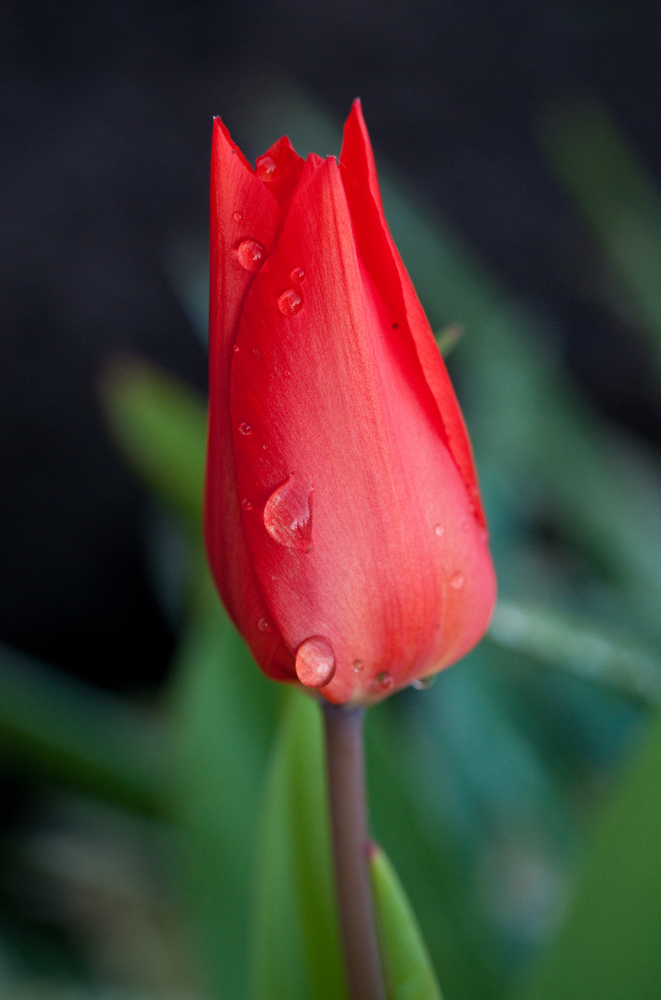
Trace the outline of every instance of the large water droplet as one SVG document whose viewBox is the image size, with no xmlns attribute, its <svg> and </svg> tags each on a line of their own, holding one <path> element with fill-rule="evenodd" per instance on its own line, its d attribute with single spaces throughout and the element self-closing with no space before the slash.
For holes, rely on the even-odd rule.
<svg viewBox="0 0 661 1000">
<path fill-rule="evenodd" d="M 324 637 L 314 636 L 305 640 L 299 647 L 296 653 L 295 667 L 298 678 L 305 686 L 313 688 L 320 688 L 329 683 L 335 673 L 336 665 L 335 655 L 332 646 Z"/>
<path fill-rule="evenodd" d="M 411 686 L 417 690 L 426 690 L 433 686 L 437 679 L 437 674 L 433 674 L 426 677 L 419 678 L 413 681 Z"/>
<path fill-rule="evenodd" d="M 305 272 L 303 268 L 299 267 L 295 267 L 291 272 L 290 276 L 292 281 L 299 283 L 302 282 L 305 276 Z"/>
<path fill-rule="evenodd" d="M 258 622 L 258 626 L 259 630 L 265 632 L 270 630 L 270 624 L 266 618 L 260 618 Z"/>
<path fill-rule="evenodd" d="M 240 265 L 247 271 L 255 272 L 260 269 L 267 255 L 266 250 L 262 244 L 256 240 L 248 238 L 243 240 L 239 245 L 237 249 L 237 255 Z"/>
<path fill-rule="evenodd" d="M 278 307 L 280 311 L 284 316 L 289 317 L 295 315 L 301 308 L 303 304 L 303 300 L 301 294 L 292 288 L 282 293 L 278 300 Z"/>
<path fill-rule="evenodd" d="M 458 590 L 462 589 L 465 583 L 465 575 L 461 572 L 457 572 L 450 578 L 450 584 L 453 589 Z"/>
<path fill-rule="evenodd" d="M 256 174 L 259 179 L 265 182 L 271 181 L 277 168 L 274 160 L 269 155 L 264 155 L 257 158 L 256 163 Z"/>
<path fill-rule="evenodd" d="M 381 691 L 386 691 L 391 690 L 394 686 L 394 677 L 387 671 L 381 671 L 375 678 L 374 685 Z"/>
<path fill-rule="evenodd" d="M 250 436 L 252 433 L 252 427 L 248 422 L 244 421 L 239 424 L 239 431 L 242 435 L 246 436 Z"/>
<path fill-rule="evenodd" d="M 312 488 L 291 476 L 273 492 L 266 503 L 264 510 L 264 523 L 267 531 L 274 540 L 283 545 L 307 552 L 312 550 Z"/>
<path fill-rule="evenodd" d="M 443 536 L 445 530 L 443 525 L 439 523 L 435 525 L 434 530 L 435 534 L 439 537 Z"/>
</svg>

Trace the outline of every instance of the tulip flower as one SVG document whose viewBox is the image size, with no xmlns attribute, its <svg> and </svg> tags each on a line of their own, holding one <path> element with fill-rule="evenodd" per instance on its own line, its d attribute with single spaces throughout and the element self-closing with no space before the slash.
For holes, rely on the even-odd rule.
<svg viewBox="0 0 661 1000">
<path fill-rule="evenodd" d="M 262 670 L 272 678 L 312 686 L 334 704 L 367 705 L 458 660 L 474 646 L 487 627 L 495 599 L 495 580 L 470 443 L 452 385 L 423 311 L 385 222 L 371 146 L 358 101 L 347 119 L 340 158 L 299 157 L 283 136 L 251 167 L 219 119 L 214 121 L 211 193 L 210 401 L 205 532 L 210 564 L 224 603 Z"/>
</svg>

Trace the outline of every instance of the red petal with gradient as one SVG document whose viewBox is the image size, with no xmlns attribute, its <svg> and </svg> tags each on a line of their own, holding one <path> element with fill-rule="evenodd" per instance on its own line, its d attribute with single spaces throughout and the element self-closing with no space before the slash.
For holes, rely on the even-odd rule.
<svg viewBox="0 0 661 1000">
<path fill-rule="evenodd" d="M 277 246 L 251 284 L 241 314 L 231 374 L 231 408 L 238 493 L 251 504 L 243 513 L 245 532 L 257 577 L 271 618 L 292 654 L 309 637 L 323 637 L 333 648 L 337 664 L 334 677 L 321 691 L 331 702 L 370 702 L 461 657 L 481 637 L 492 609 L 495 583 L 484 531 L 474 514 L 474 505 L 436 392 L 420 354 L 402 278 L 378 217 L 367 207 L 363 216 L 335 161 L 310 157 L 296 189 Z M 306 273 L 303 281 L 294 285 L 291 274 L 298 267 Z M 286 497 L 287 508 L 279 511 L 280 497 Z"/>
<path fill-rule="evenodd" d="M 219 118 L 214 120 L 211 175 L 210 312 L 210 391 L 208 453 L 205 492 L 205 537 L 213 574 L 226 607 L 263 668 L 278 678 L 291 677 L 293 662 L 279 635 L 269 622 L 268 612 L 244 535 L 236 476 L 229 401 L 231 364 L 238 325 L 246 295 L 258 272 L 242 267 L 240 249 L 245 240 L 256 241 L 266 254 L 271 251 L 281 222 L 281 211 L 277 201 L 258 178 L 232 140 Z M 248 253 L 243 258 L 249 262 L 256 259 Z"/>
<path fill-rule="evenodd" d="M 437 406 L 442 432 L 465 483 L 481 526 L 486 527 L 470 442 L 461 411 L 443 359 L 440 354 L 428 322 L 386 223 L 381 200 L 373 154 L 360 103 L 357 99 L 345 124 L 342 150 L 340 158 L 343 180 L 359 251 L 374 281 L 400 323 L 400 329 L 405 326 L 414 343 L 427 384 Z"/>
</svg>

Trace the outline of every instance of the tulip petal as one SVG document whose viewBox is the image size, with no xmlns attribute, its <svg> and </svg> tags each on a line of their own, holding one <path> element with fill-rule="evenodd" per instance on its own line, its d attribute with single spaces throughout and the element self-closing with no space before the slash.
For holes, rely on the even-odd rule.
<svg viewBox="0 0 661 1000">
<path fill-rule="evenodd" d="M 229 397 L 231 363 L 238 325 L 244 300 L 259 267 L 259 248 L 264 248 L 264 259 L 272 249 L 282 218 L 277 201 L 258 178 L 235 144 L 220 119 L 215 118 L 213 131 L 211 196 L 210 391 L 207 472 L 205 488 L 205 536 L 214 578 L 228 610 L 264 670 L 279 678 L 293 675 L 293 661 L 272 624 L 253 566 L 243 529 L 234 463 Z"/>
<path fill-rule="evenodd" d="M 445 438 L 465 484 L 481 527 L 486 527 L 471 446 L 461 411 L 444 362 L 435 342 L 428 322 L 388 228 L 383 210 L 374 159 L 368 132 L 363 118 L 360 100 L 355 100 L 345 126 L 340 163 L 343 168 L 342 176 L 356 236 L 357 246 L 373 279 L 394 315 L 401 316 L 400 326 L 407 326 L 413 339 L 425 379 L 436 403 Z"/>
<path fill-rule="evenodd" d="M 271 146 L 267 153 L 257 158 L 257 175 L 261 176 L 260 165 L 267 161 L 274 166 L 272 171 L 265 172 L 261 178 L 285 214 L 293 192 L 297 184 L 303 170 L 305 162 L 294 150 L 287 136 L 283 136 Z"/>
<path fill-rule="evenodd" d="M 437 406 L 423 375 L 413 339 L 392 328 L 396 320 L 357 248 L 353 220 L 337 162 L 310 156 L 295 192 L 276 248 L 250 286 L 241 317 L 232 366 L 231 407 L 237 479 L 241 493 L 252 505 L 243 511 L 246 535 L 259 581 L 272 618 L 291 653 L 310 636 L 324 637 L 334 649 L 338 669 L 321 692 L 332 702 L 373 702 L 421 675 L 455 661 L 477 641 L 486 626 L 494 598 L 494 579 L 484 533 L 477 523 L 467 489 L 440 429 Z M 264 515 L 286 528 L 286 510 L 280 518 L 272 499 L 285 482 L 292 497 L 315 496 L 309 512 L 311 546 L 286 545 L 266 528 Z M 306 273 L 303 281 L 293 289 L 291 275 L 298 267 Z M 252 431 L 247 436 L 239 429 L 248 423 Z M 295 534 L 300 515 L 290 525 Z"/>
</svg>

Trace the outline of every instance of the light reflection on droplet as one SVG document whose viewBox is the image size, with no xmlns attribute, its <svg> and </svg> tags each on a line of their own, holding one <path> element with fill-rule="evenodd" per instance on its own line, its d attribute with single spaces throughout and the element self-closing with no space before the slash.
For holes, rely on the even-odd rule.
<svg viewBox="0 0 661 1000">
<path fill-rule="evenodd" d="M 234 220 L 238 222 L 242 220 L 243 216 L 241 212 L 236 211 L 233 215 Z"/>
<path fill-rule="evenodd" d="M 247 271 L 255 272 L 260 269 L 267 255 L 266 250 L 260 242 L 253 239 L 249 238 L 243 240 L 239 245 L 237 249 L 237 255 L 240 265 Z"/>
<path fill-rule="evenodd" d="M 292 281 L 299 283 L 302 282 L 305 277 L 305 272 L 303 268 L 299 267 L 295 267 L 291 272 L 290 276 Z"/>
<path fill-rule="evenodd" d="M 281 313 L 286 317 L 290 317 L 299 312 L 303 304 L 303 300 L 301 294 L 294 289 L 290 288 L 283 292 L 278 299 L 278 307 Z"/>
<path fill-rule="evenodd" d="M 270 536 L 279 544 L 306 552 L 310 552 L 312 548 L 312 501 L 313 491 L 308 482 L 301 481 L 290 475 L 287 480 L 275 489 L 267 501 L 264 510 L 264 525 Z"/>
<path fill-rule="evenodd" d="M 242 506 L 244 510 L 248 511 L 252 509 L 253 508 L 253 504 L 252 503 L 249 499 L 246 498 L 242 500 Z"/>
<path fill-rule="evenodd" d="M 258 622 L 258 626 L 259 630 L 265 632 L 270 630 L 270 625 L 267 619 L 262 617 Z"/>
<path fill-rule="evenodd" d="M 239 424 L 239 432 L 244 436 L 250 436 L 252 433 L 252 427 L 248 422 L 244 421 Z"/>
<path fill-rule="evenodd" d="M 299 647 L 296 653 L 295 667 L 298 678 L 305 686 L 312 688 L 320 688 L 329 683 L 335 672 L 336 666 L 335 655 L 332 647 L 328 640 L 321 636 L 314 636 L 305 640 Z"/>
<path fill-rule="evenodd" d="M 426 690 L 433 686 L 437 679 L 438 674 L 432 674 L 432 675 L 414 680 L 411 685 L 415 690 Z"/>
<path fill-rule="evenodd" d="M 258 178 L 265 182 L 272 180 L 277 168 L 275 161 L 269 155 L 264 155 L 257 158 L 256 165 L 256 173 Z"/>
<path fill-rule="evenodd" d="M 355 659 L 352 666 L 355 673 L 359 673 L 363 671 L 364 667 L 364 663 L 361 659 Z"/>
<path fill-rule="evenodd" d="M 435 534 L 439 537 L 443 537 L 445 529 L 443 525 L 439 523 L 435 525 L 434 530 Z"/>
<path fill-rule="evenodd" d="M 375 685 L 379 690 L 384 691 L 391 690 L 394 686 L 394 677 L 387 671 L 381 671 L 375 678 Z"/>
</svg>

